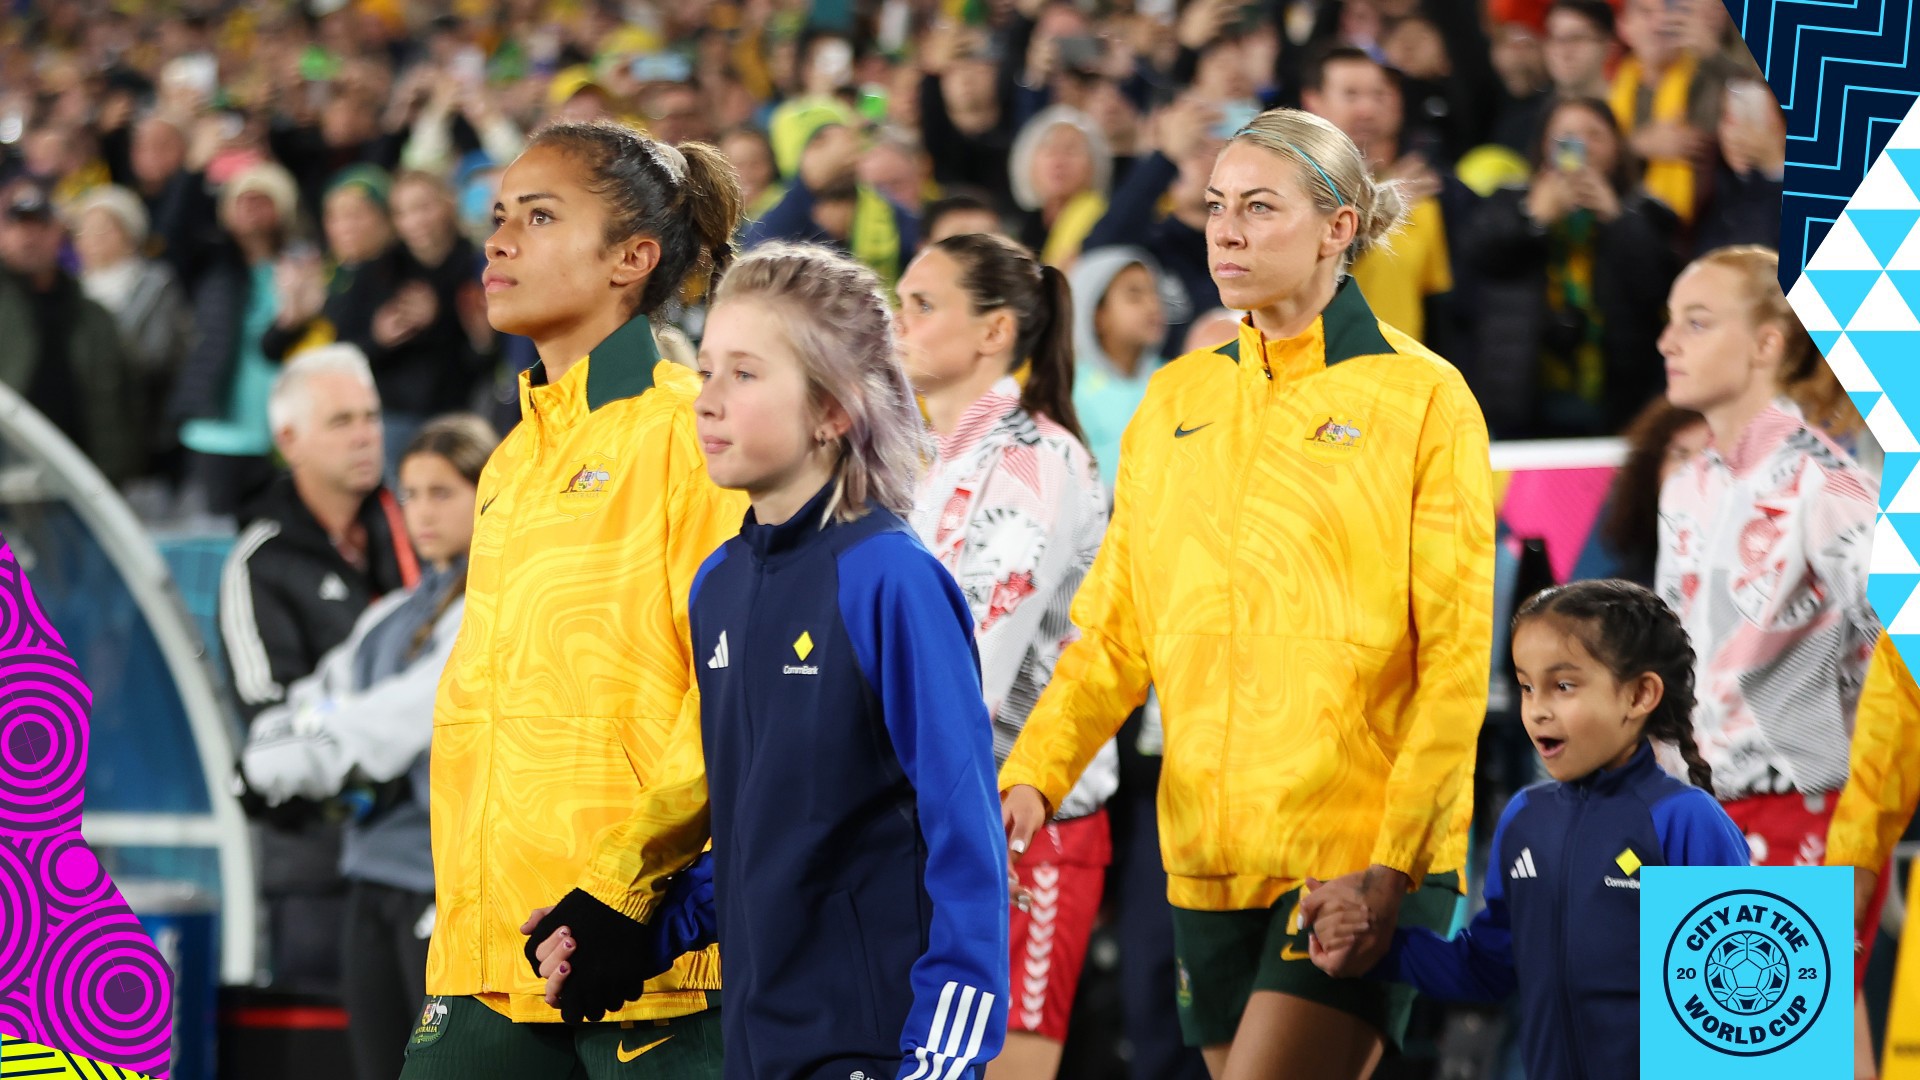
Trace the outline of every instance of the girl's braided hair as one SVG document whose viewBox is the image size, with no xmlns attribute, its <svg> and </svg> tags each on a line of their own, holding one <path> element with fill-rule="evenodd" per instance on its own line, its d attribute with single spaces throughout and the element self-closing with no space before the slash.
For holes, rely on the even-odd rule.
<svg viewBox="0 0 1920 1080">
<path fill-rule="evenodd" d="M 1515 635 L 1525 623 L 1549 617 L 1561 623 L 1618 681 L 1627 682 L 1649 672 L 1659 676 L 1665 688 L 1661 700 L 1646 720 L 1646 735 L 1675 744 L 1687 767 L 1689 780 L 1696 786 L 1712 792 L 1712 773 L 1695 744 L 1691 718 L 1696 702 L 1694 687 L 1695 655 L 1687 633 L 1677 615 L 1650 590 L 1632 582 L 1612 579 L 1585 581 L 1545 589 L 1528 599 L 1515 614 L 1512 626 Z"/>
</svg>

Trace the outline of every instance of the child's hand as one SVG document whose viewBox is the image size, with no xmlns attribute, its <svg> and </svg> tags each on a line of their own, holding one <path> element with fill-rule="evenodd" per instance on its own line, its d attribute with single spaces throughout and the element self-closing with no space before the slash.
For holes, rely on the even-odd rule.
<svg viewBox="0 0 1920 1080">
<path fill-rule="evenodd" d="M 575 946 L 568 927 L 563 926 L 558 928 L 544 941 L 535 946 L 534 955 L 537 965 L 536 972 L 548 981 L 544 997 L 549 1006 L 558 1007 L 562 988 L 571 968 L 565 959 L 573 953 Z M 532 934 L 553 909 L 552 905 L 534 910 L 520 929 L 521 934 Z"/>
<path fill-rule="evenodd" d="M 1308 905 L 1303 901 L 1303 923 L 1309 931 L 1309 956 L 1313 963 L 1332 977 L 1349 977 L 1363 974 L 1364 966 L 1355 954 L 1355 946 L 1373 927 L 1371 910 L 1357 891 L 1350 885 L 1341 883 L 1329 884 L 1308 877 L 1305 887 L 1312 899 L 1311 916 L 1307 914 Z"/>
</svg>

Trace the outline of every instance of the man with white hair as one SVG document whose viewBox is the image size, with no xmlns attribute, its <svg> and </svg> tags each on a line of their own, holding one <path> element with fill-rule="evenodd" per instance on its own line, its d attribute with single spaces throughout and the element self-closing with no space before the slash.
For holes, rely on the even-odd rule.
<svg viewBox="0 0 1920 1080">
<path fill-rule="evenodd" d="M 346 639 L 359 615 L 381 594 L 414 585 L 419 574 L 395 496 L 380 484 L 383 458 L 380 404 L 367 358 L 353 345 L 335 344 L 305 350 L 289 360 L 274 383 L 267 404 L 274 444 L 290 467 L 242 513 L 243 528 L 224 568 L 220 594 L 220 628 L 237 696 L 247 721 L 284 697 L 285 686 L 313 671 L 325 652 Z M 340 826 L 315 803 L 293 803 L 268 809 L 236 779 L 236 790 L 249 814 L 265 821 L 261 843 L 260 883 L 267 912 L 273 980 L 278 986 L 334 993 L 340 980 L 337 937 L 344 918 L 345 883 L 339 875 Z"/>
</svg>

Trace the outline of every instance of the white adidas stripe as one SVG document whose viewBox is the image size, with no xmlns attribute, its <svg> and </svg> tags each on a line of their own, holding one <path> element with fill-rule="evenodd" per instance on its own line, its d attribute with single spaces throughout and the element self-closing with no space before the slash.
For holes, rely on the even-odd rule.
<svg viewBox="0 0 1920 1080">
<path fill-rule="evenodd" d="M 972 1064 L 980 1049 L 996 995 L 950 981 L 943 986 L 926 1042 L 913 1050 L 918 1067 L 904 1080 L 958 1080 Z"/>
</svg>

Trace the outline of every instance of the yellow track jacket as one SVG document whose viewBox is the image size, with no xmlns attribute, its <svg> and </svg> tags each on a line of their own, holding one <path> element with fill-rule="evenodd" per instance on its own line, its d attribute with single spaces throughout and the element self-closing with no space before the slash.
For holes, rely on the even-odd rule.
<svg viewBox="0 0 1920 1080">
<path fill-rule="evenodd" d="M 1083 637 L 1067 648 L 999 777 L 1001 786 L 1032 785 L 1057 807 L 1095 753 L 1155 686 L 1160 694 L 1166 741 L 1158 808 L 1171 903 L 1196 911 L 1267 907 L 1308 875 L 1328 878 L 1379 863 L 1421 878 L 1464 864 L 1476 739 L 1485 712 L 1490 652 L 1494 521 L 1486 427 L 1459 372 L 1410 337 L 1379 321 L 1349 280 L 1310 329 L 1295 339 L 1268 342 L 1246 321 L 1234 343 L 1188 354 L 1156 374 L 1123 439 L 1114 513 L 1103 546 L 1071 609 Z"/>
<path fill-rule="evenodd" d="M 692 689 L 686 604 L 692 579 L 704 557 L 737 531 L 746 508 L 745 496 L 715 488 L 707 477 L 690 404 L 701 386 L 694 372 L 660 360 L 643 316 L 617 331 L 552 386 L 521 376 L 522 421 L 493 454 L 480 480 L 464 620 L 438 692 L 431 752 L 431 817 L 438 911 L 425 982 L 433 995 L 475 995 L 515 1021 L 559 1021 L 523 954 L 522 920 L 577 886 L 630 915 L 642 915 L 638 876 L 652 822 L 637 812 L 650 785 L 702 775 L 701 742 L 675 727 Z M 683 959 L 610 1020 L 663 1018 L 698 1012 L 720 982 L 716 949 Z"/>
<path fill-rule="evenodd" d="M 1849 775 L 1829 827 L 1826 857 L 1827 865 L 1856 867 L 1882 874 L 1920 799 L 1920 691 L 1889 636 L 1883 632 L 1872 656 L 1859 701 L 1850 751 Z"/>
</svg>

